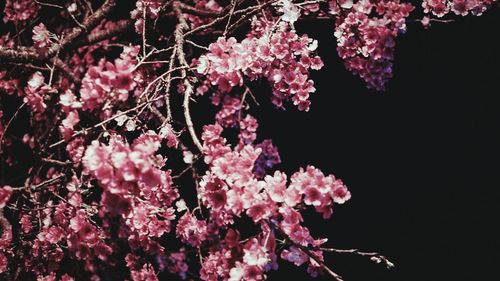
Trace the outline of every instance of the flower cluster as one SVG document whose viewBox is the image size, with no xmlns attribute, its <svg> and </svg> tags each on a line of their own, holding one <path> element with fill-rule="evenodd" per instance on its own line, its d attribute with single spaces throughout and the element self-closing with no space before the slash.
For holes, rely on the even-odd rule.
<svg viewBox="0 0 500 281">
<path fill-rule="evenodd" d="M 143 267 L 136 270 L 131 270 L 131 277 L 133 281 L 157 281 L 158 279 L 154 270 L 154 269 L 151 264 L 144 264 Z"/>
<path fill-rule="evenodd" d="M 9 0 L 5 1 L 3 22 L 14 21 L 14 22 L 19 21 L 26 21 L 30 19 L 34 19 L 36 16 L 40 8 L 39 4 L 35 1 L 27 0 Z"/>
<path fill-rule="evenodd" d="M 108 146 L 95 141 L 86 149 L 82 161 L 85 171 L 99 182 L 99 186 L 103 188 L 104 192 L 101 198 L 101 204 L 100 217 L 111 220 L 118 215 L 123 220 L 120 227 L 119 236 L 127 239 L 131 249 L 141 249 L 152 254 L 156 254 L 162 251 L 163 247 L 153 240 L 170 231 L 171 221 L 175 218 L 174 209 L 170 206 L 178 196 L 177 191 L 173 188 L 170 173 L 160 169 L 164 164 L 164 159 L 154 153 L 160 148 L 162 139 L 153 132 L 147 132 L 135 140 L 133 144 L 129 145 L 118 136 L 112 136 Z"/>
<path fill-rule="evenodd" d="M 68 185 L 66 199 L 57 202 L 50 200 L 44 203 L 51 207 L 39 211 L 29 208 L 20 218 L 21 231 L 18 238 L 26 241 L 17 252 L 17 258 L 23 261 L 25 267 L 30 268 L 37 276 L 50 276 L 60 268 L 60 263 L 65 256 L 84 263 L 87 272 L 94 272 L 98 269 L 93 263 L 97 261 L 107 262 L 112 250 L 106 240 L 107 235 L 102 228 L 97 227 L 91 217 L 93 207 L 84 203 L 80 191 L 70 187 L 77 185 L 76 181 L 71 181 Z M 50 186 L 46 189 L 50 192 L 60 192 L 56 186 Z M 0 242 L 1 249 L 8 249 L 7 244 L 2 245 L 3 238 Z M 40 203 L 44 201 L 43 197 L 37 196 Z M 7 233 L 3 227 L 2 231 L 4 236 Z M 60 280 L 73 280 L 67 277 Z M 56 178 L 57 173 L 51 173 Z M 50 278 L 46 280 L 55 280 Z"/>
<path fill-rule="evenodd" d="M 451 0 L 453 1 L 445 0 L 425 0 L 421 2 L 425 13 L 431 13 L 438 17 L 442 17 L 447 14 L 451 11 L 456 15 L 465 16 L 469 14 L 480 16 L 492 5 L 495 0 Z"/>
<path fill-rule="evenodd" d="M 82 81 L 82 85 L 80 92 L 82 107 L 85 110 L 93 111 L 111 105 L 116 102 L 123 102 L 127 100 L 130 92 L 136 90 L 142 81 L 142 77 L 140 72 L 134 72 L 137 61 L 137 55 L 139 51 L 139 46 L 131 46 L 129 47 L 124 47 L 123 51 L 120 56 L 112 63 L 105 60 L 104 58 L 100 60 L 97 66 L 90 66 L 87 71 Z"/>
<path fill-rule="evenodd" d="M 313 54 L 317 46 L 317 42 L 305 35 L 299 36 L 285 23 L 281 24 L 275 28 L 263 19 L 256 18 L 253 23 L 254 30 L 247 38 L 240 42 L 232 37 L 228 39 L 221 37 L 209 46 L 209 53 L 200 57 L 197 62 L 197 69 L 198 73 L 205 75 L 212 85 L 216 85 L 222 93 L 229 93 L 235 87 L 243 85 L 244 79 L 255 80 L 261 78 L 266 78 L 273 89 L 273 103 L 279 107 L 283 107 L 283 101 L 290 100 L 301 110 L 309 110 L 310 103 L 309 94 L 315 92 L 314 83 L 309 77 L 309 69 L 318 70 L 323 66 L 322 60 Z"/>
<path fill-rule="evenodd" d="M 41 118 L 47 107 L 45 102 L 49 97 L 50 93 L 52 92 L 52 88 L 45 83 L 45 78 L 41 72 L 37 71 L 29 79 L 24 91 L 25 93 L 24 101 L 30 108 L 34 112 L 37 119 Z"/>
<path fill-rule="evenodd" d="M 297 5 L 296 5 L 289 0 L 281 0 L 280 3 L 280 7 L 279 11 L 283 13 L 282 14 L 281 19 L 286 22 L 288 22 L 292 24 L 297 21 L 300 16 L 300 10 Z"/>
<path fill-rule="evenodd" d="M 0 71 L 0 91 L 9 95 L 11 95 L 17 92 L 17 86 L 19 82 L 17 79 L 10 79 L 7 77 L 7 72 L 7 70 Z M 0 43 L 2 43 L 1 39 Z"/>
<path fill-rule="evenodd" d="M 362 78 L 367 84 L 371 88 L 378 90 L 383 90 L 388 79 L 392 77 L 393 51 L 394 53 L 395 40 L 398 34 L 406 30 L 405 20 L 413 9 L 412 4 L 401 3 L 398 1 L 382 1 L 374 2 L 366 0 L 361 0 L 354 3 L 345 0 L 339 7 L 336 1 L 332 1 L 332 13 L 340 13 L 335 30 L 335 34 L 338 44 L 337 50 L 340 57 L 344 59 L 346 68 Z"/>
<path fill-rule="evenodd" d="M 80 119 L 78 109 L 82 108 L 82 103 L 78 101 L 76 97 L 71 90 L 67 90 L 67 91 L 59 96 L 60 101 L 59 102 L 63 111 L 66 115 L 65 119 L 63 119 L 59 128 L 60 132 L 64 139 L 69 139 L 74 131 L 75 126 L 79 123 Z"/>
<path fill-rule="evenodd" d="M 173 274 L 180 276 L 183 280 L 187 278 L 188 265 L 186 262 L 186 255 L 185 250 L 186 249 L 182 248 L 179 252 L 175 252 L 171 253 L 168 257 L 168 271 Z"/>
<path fill-rule="evenodd" d="M 179 218 L 176 230 L 176 234 L 183 242 L 192 246 L 196 247 L 200 246 L 203 241 L 207 239 L 207 226 L 205 221 L 201 220 L 197 220 L 193 215 L 188 212 L 186 212 L 183 216 Z"/>
<path fill-rule="evenodd" d="M 217 113 L 215 118 L 217 123 L 224 127 L 234 127 L 238 125 L 242 108 L 242 102 L 239 98 L 228 95 L 215 95 L 215 93 L 212 97 L 212 103 L 217 106 L 217 105 L 221 105 L 221 109 Z"/>
<path fill-rule="evenodd" d="M 254 174 L 259 178 L 263 178 L 267 173 L 271 169 L 277 164 L 281 163 L 281 159 L 277 147 L 273 145 L 272 140 L 268 139 L 255 146 L 261 149 L 262 151 L 254 164 Z"/>
<path fill-rule="evenodd" d="M 34 43 L 34 47 L 40 51 L 41 53 L 45 53 L 47 52 L 49 48 L 51 43 L 50 40 L 50 33 L 47 29 L 45 25 L 41 22 L 40 24 L 34 27 L 33 30 L 33 34 L 32 39 Z"/>
<path fill-rule="evenodd" d="M 300 224 L 303 220 L 299 210 L 299 206 L 313 206 L 326 220 L 332 213 L 333 203 L 341 204 L 350 198 L 350 193 L 342 182 L 332 175 L 326 176 L 320 171 L 312 166 L 302 169 L 291 176 L 288 184 L 286 174 L 278 171 L 259 180 L 254 173 L 254 164 L 262 152 L 262 149 L 247 145 L 239 145 L 234 150 L 226 145 L 226 140 L 220 136 L 223 128 L 216 124 L 205 127 L 203 135 L 206 161 L 210 168 L 200 183 L 199 196 L 203 204 L 210 212 L 210 217 L 220 226 L 233 224 L 235 217 L 239 217 L 244 214 L 251 218 L 255 224 L 271 227 L 267 222 L 272 222 L 291 239 L 295 243 L 305 246 L 317 247 L 319 242 L 313 239 L 308 229 Z M 243 277 L 248 274 L 262 277 L 265 271 L 273 266 L 271 255 L 275 252 L 270 250 L 260 241 L 252 240 L 244 245 L 252 249 L 247 251 L 243 250 L 243 259 L 235 261 L 233 268 L 229 271 L 229 280 L 255 280 L 249 277 Z M 310 263 L 311 272 L 318 272 L 318 264 Z M 190 233 L 190 237 L 198 237 L 192 233 L 197 229 L 193 224 L 193 229 Z M 297 263 L 294 259 L 285 255 L 285 259 Z M 213 280 L 208 273 L 206 280 Z"/>
<path fill-rule="evenodd" d="M 252 116 L 248 114 L 246 117 L 239 122 L 239 126 L 240 130 L 239 137 L 240 143 L 243 145 L 251 144 L 252 143 L 256 140 L 257 136 L 256 132 L 258 127 L 258 123 L 256 119 Z"/>
<path fill-rule="evenodd" d="M 5 206 L 9 200 L 11 195 L 12 195 L 12 188 L 9 186 L 2 186 L 4 187 L 0 188 L 0 210 L 2 210 Z"/>
</svg>

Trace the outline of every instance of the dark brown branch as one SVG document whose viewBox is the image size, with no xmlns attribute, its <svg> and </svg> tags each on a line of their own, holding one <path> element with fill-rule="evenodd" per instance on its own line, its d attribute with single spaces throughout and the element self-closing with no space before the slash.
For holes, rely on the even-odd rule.
<svg viewBox="0 0 500 281">
<path fill-rule="evenodd" d="M 219 12 L 207 10 L 201 10 L 183 3 L 179 3 L 179 7 L 180 7 L 182 11 L 196 16 L 209 17 L 217 17 L 221 15 L 221 13 Z"/>
<path fill-rule="evenodd" d="M 75 27 L 67 34 L 63 34 L 61 41 L 50 48 L 47 52 L 43 54 L 39 52 L 34 48 L 19 47 L 15 49 L 0 47 L 0 62 L 23 62 L 42 61 L 54 57 L 61 50 L 62 50 L 76 40 L 85 31 L 91 30 L 97 26 L 103 18 L 105 18 L 116 4 L 115 0 L 106 0 L 101 7 L 83 21 L 82 26 Z"/>
<path fill-rule="evenodd" d="M 115 23 L 115 25 L 102 31 L 91 33 L 87 36 L 80 40 L 75 43 L 76 46 L 80 46 L 91 45 L 97 42 L 99 42 L 113 37 L 123 33 L 127 31 L 133 27 L 133 21 L 129 19 L 130 20 L 121 20 Z"/>
<path fill-rule="evenodd" d="M 34 48 L 19 47 L 15 49 L 9 48 L 5 48 L 0 46 L 0 62 L 20 62 L 39 61 L 40 59 L 40 55 Z"/>
<path fill-rule="evenodd" d="M 109 14 L 116 4 L 115 0 L 106 0 L 102 6 L 92 14 L 83 21 L 82 25 L 83 27 L 78 26 L 74 28 L 69 34 L 65 35 L 63 39 L 60 43 L 60 48 L 63 49 L 70 44 L 77 38 L 85 31 L 91 30 L 97 26 L 101 21 L 104 18 Z M 57 51 L 58 46 L 49 49 L 48 56 L 49 57 L 53 56 Z"/>
<path fill-rule="evenodd" d="M 64 63 L 61 59 L 57 58 L 55 58 L 55 65 L 61 72 L 64 75 L 72 82 L 78 85 L 81 83 L 81 79 L 74 75 L 73 71 L 69 68 L 67 64 Z"/>
</svg>

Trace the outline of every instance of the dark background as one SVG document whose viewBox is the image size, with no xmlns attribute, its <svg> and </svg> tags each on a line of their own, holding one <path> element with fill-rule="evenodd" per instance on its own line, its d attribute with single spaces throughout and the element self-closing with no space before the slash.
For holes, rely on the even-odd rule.
<svg viewBox="0 0 500 281">
<path fill-rule="evenodd" d="M 328 245 L 339 248 L 356 248 L 384 253 L 397 265 L 391 271 L 364 258 L 347 255 L 326 254 L 327 263 L 348 281 L 373 280 L 424 281 L 429 280 L 499 280 L 500 258 L 499 214 L 500 208 L 499 162 L 500 152 L 500 10 L 496 8 L 480 17 L 469 16 L 448 24 L 434 23 L 428 31 L 416 22 L 408 23 L 408 33 L 398 37 L 395 56 L 394 76 L 385 92 L 379 93 L 366 89 L 361 79 L 346 71 L 336 53 L 331 23 L 306 24 L 298 28 L 321 41 L 319 51 L 325 62 L 325 68 L 313 75 L 318 90 L 312 97 L 312 107 L 309 113 L 299 112 L 290 105 L 287 112 L 275 110 L 264 100 L 257 116 L 260 121 L 259 136 L 271 138 L 279 148 L 283 162 L 279 168 L 290 173 L 310 163 L 343 179 L 352 192 L 352 200 L 343 205 L 336 205 L 332 219 L 325 221 L 316 216 L 308 223 L 314 235 L 330 238 Z M 271 274 L 271 279 L 308 280 L 305 270 L 282 262 L 280 272 Z"/>
</svg>

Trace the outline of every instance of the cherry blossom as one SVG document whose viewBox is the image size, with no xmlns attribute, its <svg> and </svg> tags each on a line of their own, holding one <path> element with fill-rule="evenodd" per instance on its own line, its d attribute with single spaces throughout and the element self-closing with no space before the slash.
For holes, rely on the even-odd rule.
<svg viewBox="0 0 500 281">
<path fill-rule="evenodd" d="M 36 2 L 28 0 L 23 0 L 19 1 L 15 0 L 7 0 L 5 2 L 3 22 L 12 21 L 25 21 L 34 18 L 37 14 L 40 8 L 40 7 Z"/>
<path fill-rule="evenodd" d="M 123 51 L 119 58 L 115 60 L 114 64 L 101 59 L 97 66 L 90 66 L 82 81 L 82 87 L 80 91 L 82 106 L 83 109 L 92 110 L 100 109 L 112 102 L 124 102 L 129 98 L 129 93 L 135 89 L 139 83 L 143 80 L 139 73 L 134 73 L 133 70 L 137 62 L 136 57 L 139 50 L 138 46 L 133 47 L 124 47 Z"/>
<path fill-rule="evenodd" d="M 35 48 L 37 48 L 40 52 L 45 53 L 47 52 L 49 47 L 50 47 L 51 42 L 50 41 L 50 34 L 46 27 L 43 23 L 40 23 L 40 24 L 34 27 L 33 30 L 33 34 L 32 39 L 34 43 Z"/>
<path fill-rule="evenodd" d="M 445 0 L 426 0 L 422 2 L 422 7 L 424 8 L 424 12 L 433 14 L 438 17 L 442 17 L 446 15 L 451 11 L 456 15 L 465 16 L 469 14 L 478 16 L 483 14 L 495 1 L 493 0 L 476 0 L 472 1 L 458 0 L 449 1 Z"/>
<path fill-rule="evenodd" d="M 362 78 L 367 83 L 368 87 L 379 90 L 383 90 L 388 79 L 392 77 L 393 52 L 398 34 L 405 32 L 406 28 L 405 20 L 413 9 L 412 5 L 395 1 L 382 1 L 375 3 L 366 0 L 362 0 L 357 2 L 350 7 L 346 5 L 338 7 L 334 6 L 342 15 L 337 21 L 335 32 L 338 44 L 337 50 L 339 55 L 345 62 L 346 68 Z"/>
<path fill-rule="evenodd" d="M 416 5 L 398 0 L 344 0 L 306 1 L 284 0 L 247 2 L 210 0 L 192 1 L 139 0 L 135 1 L 18 1 L 4 0 L 0 37 L 0 158 L 2 165 L 0 180 L 0 280 L 120 280 L 149 281 L 170 278 L 212 280 L 266 280 L 284 261 L 302 267 L 313 277 L 326 273 L 337 281 L 342 279 L 326 261 L 327 244 L 335 245 L 335 237 L 324 238 L 311 227 L 309 214 L 329 220 L 338 205 L 346 203 L 352 197 L 346 183 L 328 170 L 301 163 L 298 170 L 288 174 L 275 143 L 259 130 L 270 118 L 258 113 L 260 104 L 269 99 L 274 107 L 304 111 L 315 110 L 309 95 L 316 92 L 314 73 L 323 69 L 323 57 L 338 55 L 346 67 L 371 89 L 383 90 L 391 77 L 396 43 L 412 21 L 427 27 L 438 18 L 483 14 L 497 2 L 493 0 L 425 0 Z M 301 21 L 329 20 L 336 46 L 325 45 L 300 28 Z M 346 250 L 387 264 L 393 265 L 381 254 Z M 415 9 L 423 12 L 423 19 L 412 18 Z"/>
<path fill-rule="evenodd" d="M 206 75 L 213 85 L 217 85 L 221 93 L 230 93 L 234 87 L 243 85 L 244 77 L 253 80 L 263 77 L 267 78 L 273 89 L 273 102 L 277 107 L 282 107 L 282 102 L 291 99 L 299 109 L 307 111 L 310 105 L 309 94 L 315 92 L 313 80 L 308 79 L 310 69 L 319 70 L 323 65 L 321 59 L 314 55 L 316 42 L 304 35 L 299 37 L 287 24 L 281 24 L 276 28 L 278 31 L 273 30 L 273 24 L 262 19 L 254 20 L 254 31 L 239 44 L 235 38 L 220 38 L 209 46 L 210 53 L 199 58 L 197 65 L 198 73 Z"/>
</svg>

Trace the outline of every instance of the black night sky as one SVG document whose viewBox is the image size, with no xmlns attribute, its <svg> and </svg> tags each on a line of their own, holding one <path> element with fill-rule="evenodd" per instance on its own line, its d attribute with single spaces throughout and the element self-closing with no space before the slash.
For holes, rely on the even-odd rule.
<svg viewBox="0 0 500 281">
<path fill-rule="evenodd" d="M 379 93 L 366 89 L 362 81 L 345 70 L 336 53 L 331 23 L 304 25 L 300 28 L 320 41 L 320 54 L 325 60 L 325 69 L 314 74 L 318 91 L 312 96 L 312 107 L 309 113 L 299 112 L 290 106 L 286 112 L 275 110 L 264 101 L 257 116 L 261 119 L 259 136 L 269 138 L 279 147 L 283 162 L 280 168 L 288 172 L 310 163 L 343 179 L 350 188 L 354 198 L 346 204 L 337 207 L 331 220 L 325 221 L 316 216 L 309 225 L 314 234 L 329 237 L 328 245 L 339 248 L 355 248 L 380 252 L 388 256 L 396 265 L 395 269 L 387 270 L 365 258 L 334 254 L 326 254 L 327 263 L 348 281 L 375 280 L 422 281 L 453 280 L 498 280 L 497 270 L 500 266 L 500 203 L 500 133 L 500 46 L 499 42 L 500 10 L 496 8 L 480 17 L 457 18 L 454 23 L 434 23 L 427 31 L 417 22 L 408 23 L 408 33 L 398 38 L 395 57 L 394 76 L 385 92 Z M 271 279 L 280 280 L 286 276 L 295 280 L 309 279 L 304 269 L 282 262 L 280 273 L 271 274 Z"/>
</svg>

